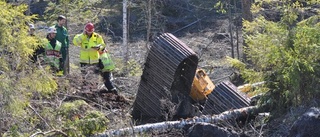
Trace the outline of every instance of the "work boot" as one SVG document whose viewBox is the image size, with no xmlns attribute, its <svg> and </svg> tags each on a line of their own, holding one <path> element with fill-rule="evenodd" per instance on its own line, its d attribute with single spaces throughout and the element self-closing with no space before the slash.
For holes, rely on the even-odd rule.
<svg viewBox="0 0 320 137">
<path fill-rule="evenodd" d="M 112 88 L 114 89 L 109 90 L 110 92 L 116 95 L 118 95 L 118 92 L 116 88 Z"/>
</svg>

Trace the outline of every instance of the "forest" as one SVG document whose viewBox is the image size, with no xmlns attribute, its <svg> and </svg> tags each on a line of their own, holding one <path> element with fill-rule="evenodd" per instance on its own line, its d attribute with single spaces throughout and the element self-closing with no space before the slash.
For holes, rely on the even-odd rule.
<svg viewBox="0 0 320 137">
<path fill-rule="evenodd" d="M 250 97 L 260 96 L 255 105 L 262 113 L 244 121 L 228 120 L 212 123 L 224 131 L 232 131 L 232 136 L 298 136 L 298 129 L 295 125 L 301 116 L 311 108 L 319 116 L 320 96 L 320 67 L 318 57 L 320 60 L 320 28 L 319 17 L 320 2 L 316 0 L 215 0 L 208 1 L 194 0 L 45 0 L 2 0 L 0 4 L 0 111 L 0 136 L 7 137 L 11 136 L 16 137 L 68 136 L 72 137 L 85 136 L 104 136 L 111 132 L 126 128 L 130 130 L 139 126 L 139 122 L 132 119 L 131 113 L 147 57 L 154 40 L 163 33 L 171 33 L 187 45 L 196 53 L 199 60 L 198 67 L 204 69 L 214 84 L 227 80 L 238 86 L 245 84 L 251 84 L 263 81 L 263 85 L 255 87 L 244 94 Z M 102 93 L 103 87 L 103 78 L 95 72 L 95 68 L 85 68 L 85 74 L 80 66 L 79 59 L 80 47 L 75 46 L 72 41 L 76 35 L 82 33 L 88 21 L 93 23 L 95 32 L 101 35 L 115 64 L 112 81 L 118 90 L 118 94 Z M 49 65 L 41 59 L 34 63 L 30 58 L 36 49 L 46 45 L 47 28 L 56 24 L 59 15 L 64 15 L 66 19 L 65 27 L 68 31 L 68 35 L 70 44 L 65 69 L 65 75 L 59 76 L 52 72 Z M 202 131 L 190 131 L 189 127 L 197 125 L 194 123 L 179 129 L 152 130 L 137 134 L 127 134 L 118 136 L 207 136 L 204 134 L 194 134 Z M 318 136 L 320 125 L 309 123 L 313 127 L 300 132 L 300 136 Z M 29 35 L 29 24 L 35 24 L 35 37 Z M 178 120 L 173 117 L 166 117 L 165 121 L 169 123 Z M 177 104 L 168 102 L 175 109 Z M 160 122 L 151 120 L 147 123 L 153 123 Z M 318 118 L 314 122 L 320 123 Z"/>
</svg>

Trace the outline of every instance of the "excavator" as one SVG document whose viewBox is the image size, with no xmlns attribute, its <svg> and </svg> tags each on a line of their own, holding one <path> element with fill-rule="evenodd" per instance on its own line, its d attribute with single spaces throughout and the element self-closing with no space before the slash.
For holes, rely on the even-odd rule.
<svg viewBox="0 0 320 137">
<path fill-rule="evenodd" d="M 214 84 L 204 70 L 198 67 L 198 57 L 196 53 L 183 42 L 170 33 L 163 33 L 156 38 L 152 43 L 146 59 L 138 90 L 131 114 L 134 120 L 139 121 L 136 123 L 142 123 L 157 122 L 197 116 L 218 114 L 231 109 L 236 109 L 249 106 L 250 104 L 250 98 L 238 90 L 236 86 L 229 81 L 225 81 Z"/>
</svg>

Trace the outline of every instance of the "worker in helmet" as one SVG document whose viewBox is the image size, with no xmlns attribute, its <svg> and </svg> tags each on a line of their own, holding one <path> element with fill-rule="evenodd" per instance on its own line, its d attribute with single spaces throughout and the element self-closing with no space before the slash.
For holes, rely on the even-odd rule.
<svg viewBox="0 0 320 137">
<path fill-rule="evenodd" d="M 37 47 L 34 51 L 33 55 L 30 57 L 33 63 L 37 62 L 38 58 L 38 56 L 44 53 L 44 50 L 43 45 L 42 47 L 41 45 Z M 29 24 L 29 35 L 33 37 L 36 37 L 34 33 L 35 33 L 35 28 L 34 24 Z"/>
<path fill-rule="evenodd" d="M 29 32 L 30 36 L 35 36 L 34 31 L 35 33 L 35 28 L 34 24 L 29 24 Z"/>
<path fill-rule="evenodd" d="M 75 36 L 73 40 L 73 44 L 77 46 L 80 46 L 80 67 L 84 67 L 92 65 L 99 67 L 99 56 L 100 58 L 99 52 L 106 51 L 106 46 L 102 37 L 102 36 L 95 32 L 94 31 L 94 25 L 91 23 L 87 23 L 84 28 L 84 32 Z M 109 92 L 117 94 L 117 90 L 112 83 L 111 80 L 112 73 L 110 72 L 104 72 L 103 71 L 102 76 L 104 80 L 105 87 L 107 88 Z"/>
<path fill-rule="evenodd" d="M 65 63 L 67 56 L 68 52 L 69 42 L 68 30 L 64 26 L 66 22 L 66 17 L 62 15 L 59 15 L 57 19 L 57 24 L 54 26 L 52 27 L 55 27 L 57 31 L 55 38 L 57 40 L 62 44 L 61 50 L 60 50 L 62 57 L 63 65 L 65 65 Z"/>
<path fill-rule="evenodd" d="M 63 75 L 63 69 L 62 71 L 63 63 L 62 57 L 60 51 L 62 47 L 62 45 L 59 41 L 55 39 L 57 31 L 55 27 L 49 27 L 47 31 L 47 37 L 48 43 L 45 47 L 45 59 L 46 63 L 48 63 L 51 67 L 51 68 L 54 72 L 55 73 L 60 76 Z"/>
</svg>

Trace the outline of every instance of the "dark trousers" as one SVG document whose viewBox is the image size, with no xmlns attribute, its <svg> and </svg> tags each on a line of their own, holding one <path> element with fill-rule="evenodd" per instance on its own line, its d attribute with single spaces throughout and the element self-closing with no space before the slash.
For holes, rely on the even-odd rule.
<svg viewBox="0 0 320 137">
<path fill-rule="evenodd" d="M 102 76 L 103 77 L 105 86 L 107 87 L 108 91 L 114 90 L 115 88 L 112 82 L 111 81 L 111 74 L 112 76 L 111 72 L 101 72 Z"/>
<path fill-rule="evenodd" d="M 65 67 L 66 63 L 67 53 L 68 55 L 67 51 L 68 53 L 68 47 L 61 47 L 60 54 L 61 52 L 62 58 L 62 65 L 63 65 L 62 69 L 64 72 L 65 75 L 66 71 L 65 68 L 66 70 L 66 65 Z"/>
<path fill-rule="evenodd" d="M 111 83 L 111 79 L 112 73 L 110 72 L 100 72 L 100 73 L 103 78 L 105 87 L 109 90 L 107 91 L 111 91 L 116 89 L 115 88 L 112 82 Z M 79 63 L 81 64 L 79 65 L 83 68 L 84 67 L 86 67 L 90 65 L 92 66 L 93 65 L 100 69 L 101 64 L 99 64 L 102 62 L 100 62 L 96 64 Z M 85 73 L 83 69 L 82 72 L 83 73 Z"/>
<path fill-rule="evenodd" d="M 66 47 L 61 47 L 61 48 L 60 52 L 62 56 L 62 60 L 64 63 L 67 57 L 67 52 L 68 48 Z"/>
</svg>

